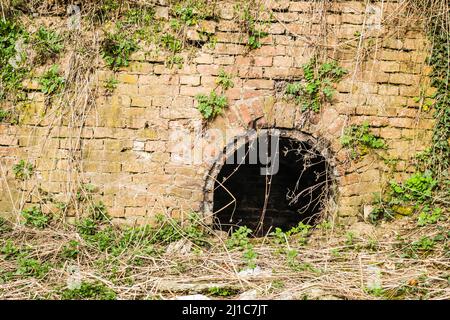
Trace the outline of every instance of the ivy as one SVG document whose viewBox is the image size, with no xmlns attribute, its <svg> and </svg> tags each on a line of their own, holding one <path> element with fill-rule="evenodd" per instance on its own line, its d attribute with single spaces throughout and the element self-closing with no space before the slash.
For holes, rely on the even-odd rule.
<svg viewBox="0 0 450 320">
<path fill-rule="evenodd" d="M 311 110 L 315 112 L 319 112 L 323 104 L 332 100 L 334 93 L 333 84 L 339 82 L 347 72 L 347 71 L 339 66 L 336 61 L 326 62 L 320 65 L 319 66 L 316 58 L 312 58 L 307 64 L 303 65 L 304 79 L 305 80 L 288 84 L 286 88 L 285 93 L 288 99 L 294 100 L 296 104 L 301 106 L 303 111 Z"/>
<path fill-rule="evenodd" d="M 450 46 L 448 35 L 449 31 L 448 21 L 442 16 L 432 20 L 429 27 L 429 37 L 433 45 L 431 54 L 428 60 L 429 65 L 432 66 L 432 72 L 430 76 L 432 80 L 431 86 L 437 89 L 433 97 L 435 101 L 434 107 L 437 111 L 433 114 L 436 122 L 433 132 L 431 154 L 430 160 L 428 164 L 431 171 L 437 175 L 444 175 L 444 179 L 448 179 L 448 169 L 450 165 L 450 100 L 449 81 L 450 75 L 449 68 Z"/>
</svg>

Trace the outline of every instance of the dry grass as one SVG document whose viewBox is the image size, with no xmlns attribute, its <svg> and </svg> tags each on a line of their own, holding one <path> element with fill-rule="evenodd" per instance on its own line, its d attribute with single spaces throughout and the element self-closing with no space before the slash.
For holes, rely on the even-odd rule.
<svg viewBox="0 0 450 320">
<path fill-rule="evenodd" d="M 366 225 L 358 230 L 349 231 L 338 228 L 331 230 L 315 229 L 310 236 L 308 245 L 301 245 L 294 235 L 287 243 L 275 244 L 273 236 L 251 240 L 258 257 L 256 263 L 262 270 L 261 274 L 254 276 L 242 276 L 237 273 L 246 266 L 240 249 L 227 250 L 223 235 L 210 234 L 206 239 L 210 245 L 198 247 L 185 239 L 169 245 L 155 244 L 150 247 L 144 241 L 125 247 L 122 253 L 114 255 L 110 252 L 99 250 L 94 243 L 85 241 L 73 227 L 67 226 L 62 229 L 35 230 L 19 225 L 3 233 L 0 239 L 0 249 L 9 241 L 21 248 L 29 247 L 28 257 L 50 265 L 50 271 L 41 279 L 32 276 L 18 274 L 18 259 L 0 254 L 0 299 L 61 299 L 61 293 L 74 278 L 89 283 L 102 283 L 114 291 L 119 299 L 170 299 L 183 294 L 201 293 L 208 294 L 209 288 L 216 287 L 235 291 L 236 295 L 232 295 L 226 298 L 237 299 L 239 293 L 256 289 L 257 298 L 274 299 L 419 299 L 450 299 L 450 253 L 448 247 L 449 221 L 418 229 L 414 218 L 405 218 L 374 228 Z M 433 238 L 440 234 L 444 237 L 427 250 L 410 250 L 418 240 L 425 236 Z M 73 259 L 64 259 L 61 255 L 64 247 L 71 239 L 80 242 L 78 255 Z M 295 250 L 299 253 L 294 259 L 288 259 L 286 250 Z M 379 281 L 381 288 L 370 290 L 370 281 Z M 13 273 L 5 280 L 6 272 Z"/>
</svg>

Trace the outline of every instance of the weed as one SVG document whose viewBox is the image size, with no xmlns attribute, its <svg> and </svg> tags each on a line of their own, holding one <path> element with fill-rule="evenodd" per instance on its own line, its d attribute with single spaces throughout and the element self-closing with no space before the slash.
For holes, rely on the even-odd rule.
<svg viewBox="0 0 450 320">
<path fill-rule="evenodd" d="M 425 206 L 422 210 L 418 217 L 418 221 L 417 222 L 418 226 L 425 226 L 430 224 L 434 224 L 440 220 L 442 219 L 442 209 L 440 208 L 435 208 L 432 210 L 427 206 Z"/>
<path fill-rule="evenodd" d="M 219 70 L 218 78 L 216 79 L 216 83 L 220 86 L 221 86 L 223 90 L 227 90 L 235 86 L 232 80 L 232 75 L 228 74 L 222 69 Z"/>
<path fill-rule="evenodd" d="M 252 232 L 252 230 L 245 226 L 240 226 L 236 231 L 232 233 L 230 238 L 226 240 L 226 245 L 228 249 L 240 248 L 241 249 L 245 248 L 249 243 L 249 241 L 248 237 Z"/>
<path fill-rule="evenodd" d="M 82 184 L 80 188 L 78 190 L 76 196 L 77 201 L 81 202 L 92 201 L 92 196 L 96 190 L 96 188 L 94 185 L 90 184 Z"/>
<path fill-rule="evenodd" d="M 106 207 L 102 201 L 97 202 L 89 204 L 89 208 L 90 216 L 96 221 L 108 221 L 109 219 Z"/>
<path fill-rule="evenodd" d="M 224 108 L 226 108 L 228 104 L 227 99 L 224 95 L 218 95 L 215 91 L 211 91 L 209 97 L 203 94 L 195 96 L 198 103 L 197 109 L 199 110 L 203 117 L 205 119 L 209 121 L 213 120 L 214 118 L 222 113 Z"/>
<path fill-rule="evenodd" d="M 298 251 L 294 249 L 290 249 L 292 250 L 288 250 L 286 254 L 288 266 L 292 268 L 298 265 L 298 263 L 296 260 L 296 259 L 298 255 Z"/>
<path fill-rule="evenodd" d="M 92 17 L 95 22 L 102 23 L 114 17 L 117 11 L 120 7 L 120 5 L 119 1 L 115 0 L 102 0 L 100 4 L 92 14 Z"/>
<path fill-rule="evenodd" d="M 79 253 L 79 247 L 80 245 L 78 241 L 72 240 L 71 240 L 63 247 L 61 252 L 61 256 L 66 259 L 73 259 L 77 257 Z"/>
<path fill-rule="evenodd" d="M 131 25 L 148 25 L 152 22 L 154 18 L 155 12 L 154 8 L 150 6 L 143 6 L 145 7 L 132 8 L 125 12 L 125 23 Z"/>
<path fill-rule="evenodd" d="M 183 67 L 184 59 L 182 56 L 174 55 L 172 55 L 166 58 L 166 64 L 168 68 L 171 68 L 176 65 L 180 70 Z"/>
<path fill-rule="evenodd" d="M 299 222 L 297 226 L 292 228 L 286 233 L 287 237 L 294 236 L 294 235 L 298 237 L 298 243 L 301 245 L 306 245 L 307 243 L 309 234 L 312 227 L 311 225 L 305 224 L 303 222 Z"/>
<path fill-rule="evenodd" d="M 378 251 L 380 246 L 379 245 L 378 241 L 375 239 L 369 239 L 367 244 L 366 247 L 368 250 L 373 251 Z"/>
<path fill-rule="evenodd" d="M 41 92 L 47 95 L 51 95 L 59 92 L 64 88 L 65 84 L 65 79 L 61 76 L 59 74 L 58 69 L 58 65 L 53 65 L 47 71 L 39 80 L 39 84 L 41 85 Z"/>
<path fill-rule="evenodd" d="M 237 4 L 234 8 L 236 14 L 237 14 L 240 21 L 239 22 L 243 25 L 248 36 L 247 42 L 247 46 L 251 49 L 257 49 L 261 47 L 261 39 L 267 37 L 268 33 L 262 30 L 261 29 L 259 17 L 259 12 L 264 9 L 261 7 L 254 7 L 255 3 L 247 2 L 242 4 Z"/>
<path fill-rule="evenodd" d="M 117 84 L 120 82 L 112 76 L 106 80 L 104 86 L 104 87 L 106 90 L 107 94 L 111 94 L 117 87 Z"/>
<path fill-rule="evenodd" d="M 328 230 L 332 229 L 333 225 L 332 226 L 332 222 L 325 220 L 323 220 L 323 221 L 317 224 L 316 227 L 317 229 L 322 230 Z"/>
<path fill-rule="evenodd" d="M 5 110 L 1 108 L 0 109 L 0 122 L 5 121 L 6 121 L 10 118 L 11 114 L 11 112 L 7 110 Z"/>
<path fill-rule="evenodd" d="M 414 201 L 419 203 L 423 203 L 426 201 L 431 199 L 432 193 L 436 186 L 438 182 L 432 176 L 431 171 L 427 171 L 423 173 L 419 172 L 414 174 L 409 178 L 402 184 L 393 181 L 390 183 L 391 191 L 391 196 L 396 203 Z"/>
<path fill-rule="evenodd" d="M 198 245 L 203 245 L 207 243 L 205 239 L 207 235 L 201 225 L 201 220 L 200 216 L 196 213 L 190 213 L 188 216 L 188 223 L 187 225 L 183 227 L 185 234 L 192 242 Z"/>
<path fill-rule="evenodd" d="M 346 241 L 345 239 L 345 243 L 347 246 L 351 246 L 354 245 L 354 241 L 355 235 L 353 232 L 347 232 L 345 235 Z"/>
<path fill-rule="evenodd" d="M 91 236 L 95 234 L 97 230 L 98 227 L 96 222 L 91 218 L 85 218 L 83 219 L 77 223 L 77 229 L 79 233 L 83 236 Z"/>
<path fill-rule="evenodd" d="M 231 249 L 236 249 L 243 250 L 243 259 L 247 266 L 247 268 L 252 269 L 256 268 L 256 264 L 257 254 L 254 249 L 253 245 L 251 245 L 248 237 L 252 232 L 252 230 L 245 226 L 242 226 L 232 233 L 230 238 L 225 243 L 228 249 L 233 250 Z"/>
<path fill-rule="evenodd" d="M 275 242 L 279 244 L 284 243 L 286 243 L 291 236 L 297 236 L 298 240 L 298 242 L 301 246 L 306 244 L 310 229 L 313 227 L 311 226 L 302 222 L 298 222 L 300 223 L 286 232 L 283 232 L 281 228 L 276 228 L 274 229 L 276 230 L 269 235 L 274 236 Z"/>
<path fill-rule="evenodd" d="M 304 81 L 291 83 L 287 85 L 285 93 L 288 98 L 294 100 L 297 104 L 301 106 L 303 111 L 311 110 L 318 113 L 324 102 L 331 101 L 334 93 L 333 84 L 341 80 L 347 71 L 342 68 L 334 61 L 326 62 L 319 66 L 318 67 L 316 58 L 312 58 L 307 64 L 303 65 L 304 77 Z"/>
<path fill-rule="evenodd" d="M 97 282 L 95 283 L 82 282 L 79 288 L 71 289 L 65 288 L 67 289 L 62 290 L 61 294 L 61 298 L 64 300 L 116 300 L 116 293 L 105 285 Z"/>
<path fill-rule="evenodd" d="M 369 222 L 373 224 L 377 224 L 378 222 L 379 221 L 384 220 L 388 221 L 393 219 L 395 215 L 394 211 L 392 209 L 390 204 L 383 199 L 380 193 L 375 193 L 374 195 L 374 199 L 373 203 L 372 203 L 374 207 L 370 213 L 368 217 Z"/>
<path fill-rule="evenodd" d="M 155 232 L 151 235 L 151 242 L 154 243 L 168 244 L 180 240 L 183 236 L 183 232 L 180 223 L 174 219 L 168 218 L 163 215 L 159 215 L 156 217 L 158 225 Z"/>
<path fill-rule="evenodd" d="M 164 48 L 167 49 L 174 54 L 175 54 L 181 51 L 183 47 L 183 45 L 182 41 L 178 39 L 174 36 L 170 34 L 166 34 L 161 37 L 161 43 Z"/>
<path fill-rule="evenodd" d="M 44 27 L 40 27 L 32 36 L 32 42 L 36 51 L 37 55 L 37 63 L 45 63 L 48 59 L 57 57 L 56 56 L 60 53 L 63 48 L 63 40 L 61 36 L 57 33 L 53 31 L 48 30 Z"/>
<path fill-rule="evenodd" d="M 285 287 L 285 285 L 284 281 L 280 280 L 273 280 L 271 284 L 272 288 L 277 289 L 281 289 Z"/>
<path fill-rule="evenodd" d="M 278 227 L 276 227 L 274 232 L 270 233 L 269 235 L 274 237 L 274 239 L 275 243 L 279 244 L 283 244 L 287 242 L 288 241 L 286 233 L 282 231 L 282 229 Z"/>
<path fill-rule="evenodd" d="M 256 260 L 258 256 L 254 249 L 253 245 L 249 244 L 247 244 L 243 254 L 243 258 L 247 266 L 247 268 L 251 269 L 255 269 L 256 267 Z"/>
<path fill-rule="evenodd" d="M 382 287 L 376 286 L 377 287 L 369 288 L 365 288 L 364 291 L 369 294 L 376 297 L 383 297 L 385 295 L 385 291 Z"/>
<path fill-rule="evenodd" d="M 35 206 L 28 208 L 24 209 L 21 213 L 22 216 L 25 220 L 25 225 L 40 229 L 47 227 L 50 221 L 50 217 L 42 212 L 40 208 L 36 206 Z"/>
<path fill-rule="evenodd" d="M 22 159 L 17 164 L 13 166 L 13 172 L 16 179 L 24 181 L 32 177 L 34 170 L 34 165 Z"/>
<path fill-rule="evenodd" d="M 101 54 L 106 64 L 110 69 L 114 70 L 118 70 L 119 68 L 128 66 L 129 64 L 130 55 L 138 49 L 138 46 L 135 40 L 125 33 L 118 31 L 115 33 L 107 33 L 101 45 Z"/>
<path fill-rule="evenodd" d="M 11 240 L 7 240 L 4 244 L 0 249 L 0 253 L 3 254 L 5 259 L 9 259 L 18 257 L 20 255 L 21 251 L 21 249 L 14 244 Z"/>
<path fill-rule="evenodd" d="M 365 122 L 359 126 L 355 125 L 345 128 L 344 133 L 341 138 L 341 144 L 345 147 L 351 149 L 351 157 L 354 159 L 361 157 L 369 153 L 370 149 L 385 149 L 386 145 L 385 141 L 381 138 L 376 136 L 370 132 L 369 126 L 369 122 Z"/>
<path fill-rule="evenodd" d="M 84 238 L 90 243 L 96 246 L 99 250 L 104 252 L 108 251 L 116 255 L 122 251 L 121 248 L 116 248 L 117 235 L 111 226 L 104 229 L 99 231 L 92 235 L 85 235 Z"/>
<path fill-rule="evenodd" d="M 340 249 L 336 248 L 334 250 L 333 248 L 330 252 L 332 256 L 337 258 L 341 257 L 341 254 Z"/>
<path fill-rule="evenodd" d="M 223 297 L 233 296 L 236 295 L 239 291 L 240 290 L 230 288 L 222 287 L 212 287 L 208 289 L 208 291 L 209 295 Z"/>
<path fill-rule="evenodd" d="M 1 217 L 0 218 L 0 234 L 8 232 L 12 230 L 12 228 L 10 224 L 5 218 Z"/>
<path fill-rule="evenodd" d="M 192 26 L 198 23 L 198 13 L 195 7 L 191 5 L 186 7 L 180 4 L 174 7 L 174 15 L 182 22 L 186 25 L 188 26 Z"/>
<path fill-rule="evenodd" d="M 419 239 L 420 240 L 414 241 L 411 245 L 412 249 L 415 251 L 428 251 L 433 250 L 433 249 L 435 245 L 435 240 L 427 236 L 424 236 Z"/>
<path fill-rule="evenodd" d="M 18 259 L 18 267 L 15 273 L 16 275 L 28 277 L 33 277 L 39 279 L 41 279 L 45 277 L 50 270 L 50 265 L 46 263 L 42 263 L 38 260 L 25 257 Z"/>
</svg>

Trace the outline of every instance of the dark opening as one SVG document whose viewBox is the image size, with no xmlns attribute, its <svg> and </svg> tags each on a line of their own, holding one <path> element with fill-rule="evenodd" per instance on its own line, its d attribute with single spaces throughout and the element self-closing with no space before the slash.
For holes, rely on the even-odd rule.
<svg viewBox="0 0 450 320">
<path fill-rule="evenodd" d="M 216 180 L 214 189 L 213 208 L 215 215 L 215 228 L 227 231 L 238 226 L 246 226 L 254 231 L 254 235 L 261 236 L 277 227 L 286 231 L 297 225 L 300 221 L 311 224 L 315 224 L 328 196 L 329 190 L 329 175 L 327 171 L 328 166 L 325 158 L 307 142 L 301 141 L 286 137 L 266 136 L 265 141 L 269 141 L 268 155 L 274 154 L 273 150 L 278 150 L 279 162 L 278 172 L 273 175 L 262 174 L 261 170 L 272 164 L 267 164 L 259 159 L 255 161 L 253 152 L 261 148 L 261 140 L 256 139 L 245 144 L 238 149 L 227 159 L 227 163 L 234 164 L 224 164 Z"/>
</svg>

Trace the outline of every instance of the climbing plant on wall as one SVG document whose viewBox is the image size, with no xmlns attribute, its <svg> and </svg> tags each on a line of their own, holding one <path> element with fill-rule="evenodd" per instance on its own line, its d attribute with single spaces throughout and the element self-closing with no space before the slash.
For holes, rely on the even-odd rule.
<svg viewBox="0 0 450 320">
<path fill-rule="evenodd" d="M 443 18 L 438 19 L 433 19 L 429 28 L 429 36 L 433 47 L 428 61 L 433 70 L 431 74 L 431 85 L 437 89 L 434 95 L 435 102 L 434 106 L 435 110 L 434 116 L 436 123 L 433 132 L 433 144 L 431 150 L 429 165 L 431 170 L 438 175 L 446 175 L 442 178 L 448 179 L 448 169 L 450 165 L 450 100 L 449 81 L 450 75 L 449 68 L 450 54 L 449 29 L 450 23 Z"/>
</svg>

